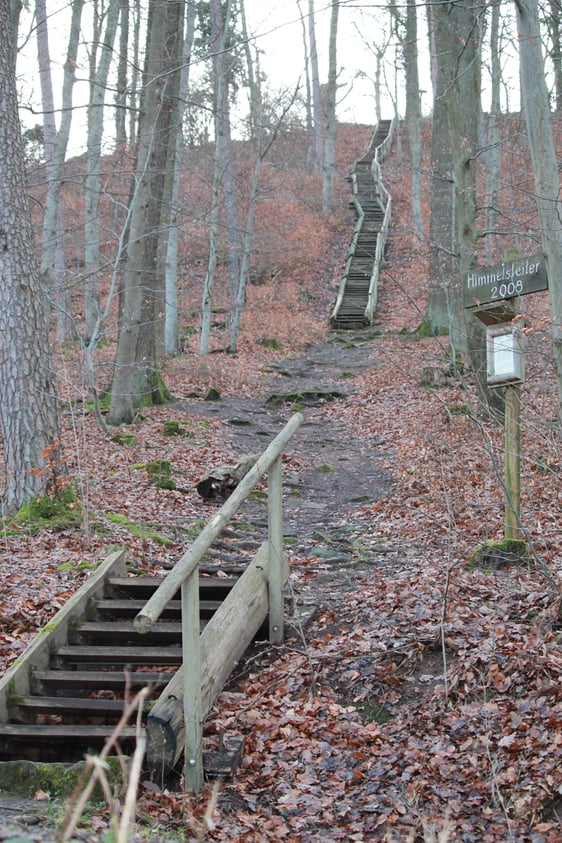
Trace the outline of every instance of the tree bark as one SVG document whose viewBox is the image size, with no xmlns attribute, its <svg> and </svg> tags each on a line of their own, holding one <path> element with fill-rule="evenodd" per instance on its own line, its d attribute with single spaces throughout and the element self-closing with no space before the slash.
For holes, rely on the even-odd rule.
<svg viewBox="0 0 562 843">
<path fill-rule="evenodd" d="M 84 4 L 83 0 L 73 0 L 66 62 L 64 68 L 60 125 L 57 133 L 55 117 L 47 26 L 47 13 L 45 0 L 36 0 L 38 56 L 44 115 L 44 149 L 48 183 L 43 224 L 43 233 L 41 257 L 41 277 L 48 296 L 53 299 L 57 310 L 57 336 L 60 341 L 68 341 L 74 332 L 70 303 L 70 296 L 66 286 L 66 265 L 64 253 L 64 219 L 60 200 L 66 152 L 69 140 L 72 118 L 72 98 L 79 41 L 81 16 Z"/>
<path fill-rule="evenodd" d="M 178 256 L 178 216 L 180 209 L 180 182 L 182 153 L 184 142 L 182 127 L 187 101 L 189 86 L 189 75 L 195 25 L 196 7 L 194 0 L 187 0 L 187 12 L 179 95 L 176 135 L 175 165 L 172 175 L 169 227 L 165 243 L 166 252 L 165 269 L 165 291 L 166 301 L 164 343 L 166 354 L 171 355 L 177 353 L 178 335 L 178 322 L 179 310 L 177 280 Z"/>
<path fill-rule="evenodd" d="M 158 368 L 159 335 L 163 335 L 164 308 L 164 275 L 157 272 L 159 234 L 164 214 L 162 205 L 165 186 L 166 169 L 179 99 L 178 95 L 182 54 L 184 2 L 177 0 L 152 0 L 149 9 L 146 61 L 139 127 L 139 140 L 135 176 L 136 185 L 132 207 L 123 283 L 123 303 L 108 422 L 112 424 L 131 423 L 138 407 L 161 403 L 168 398 Z"/>
<path fill-rule="evenodd" d="M 421 98 L 419 80 L 417 34 L 417 12 L 415 0 L 407 0 L 405 19 L 401 17 L 398 7 L 394 4 L 389 5 L 396 22 L 397 36 L 399 40 L 404 60 L 405 72 L 406 105 L 405 124 L 408 141 L 408 151 L 411 173 L 411 205 L 415 234 L 420 240 L 423 236 L 423 225 L 421 207 Z"/>
<path fill-rule="evenodd" d="M 337 41 L 339 6 L 339 0 L 332 0 L 329 45 L 329 58 L 328 81 L 326 92 L 326 130 L 323 160 L 323 194 L 322 201 L 324 214 L 330 214 L 334 208 L 334 180 L 336 133 L 337 126 L 336 119 L 337 73 Z"/>
<path fill-rule="evenodd" d="M 562 228 L 558 165 L 554 146 L 548 93 L 546 85 L 540 35 L 537 0 L 515 0 L 519 26 L 520 73 L 523 103 L 535 180 L 536 198 L 543 248 L 549 281 L 549 290 L 552 320 L 553 357 L 559 398 L 559 412 L 562 412 L 562 282 L 560 272 L 562 265 Z"/>
<path fill-rule="evenodd" d="M 3 511 L 11 514 L 36 495 L 57 490 L 57 483 L 63 472 L 59 416 L 55 381 L 51 365 L 48 335 L 47 312 L 39 278 L 25 178 L 24 152 L 19 120 L 15 68 L 15 50 L 9 0 L 0 0 L 0 96 L 2 115 L 0 122 L 0 420 L 4 447 L 5 485 L 3 500 Z"/>
<path fill-rule="evenodd" d="M 231 315 L 235 307 L 240 273 L 241 253 L 240 228 L 236 190 L 235 165 L 231 141 L 230 112 L 228 91 L 231 62 L 226 49 L 232 6 L 231 0 L 227 1 L 224 19 L 220 0 L 210 0 L 211 28 L 211 46 L 213 65 L 215 148 L 215 163 L 210 228 L 209 257 L 202 301 L 202 325 L 199 356 L 204 357 L 208 351 L 210 332 L 212 287 L 214 283 L 217 259 L 221 186 L 224 200 L 224 224 L 227 240 L 228 271 L 230 286 Z"/>
<path fill-rule="evenodd" d="M 314 0 L 309 0 L 308 23 L 308 27 L 310 56 L 313 127 L 314 143 L 314 169 L 320 169 L 323 157 L 324 138 L 322 114 L 321 92 L 315 24 Z"/>
<path fill-rule="evenodd" d="M 458 1 L 434 5 L 435 34 L 439 61 L 444 72 L 445 92 L 455 194 L 456 227 L 458 240 L 458 261 L 455 282 L 450 289 L 451 313 L 451 343 L 455 353 L 459 353 L 466 363 L 470 364 L 477 382 L 479 398 L 485 407 L 492 398 L 486 385 L 486 359 L 483 327 L 473 314 L 464 312 L 460 279 L 465 272 L 476 266 L 477 241 L 476 212 L 476 168 L 479 149 L 479 135 L 481 114 L 480 79 L 481 28 L 485 4 L 480 0 L 468 4 Z"/>
<path fill-rule="evenodd" d="M 117 149 L 127 144 L 126 112 L 128 99 L 127 91 L 128 85 L 128 54 L 130 23 L 130 7 L 129 0 L 119 0 L 120 10 L 120 29 L 119 50 L 115 99 L 115 141 Z"/>
<path fill-rule="evenodd" d="M 100 247 L 99 216 L 102 144 L 104 121 L 104 110 L 108 76 L 113 56 L 120 9 L 120 0 L 110 0 L 106 11 L 105 31 L 102 37 L 99 27 L 95 27 L 96 37 L 91 49 L 90 76 L 90 97 L 88 107 L 87 166 L 85 182 L 85 329 L 84 342 L 96 344 L 100 323 L 99 281 L 100 261 Z M 98 64 L 97 59 L 101 41 L 101 52 Z"/>
<path fill-rule="evenodd" d="M 447 87 L 444 68 L 439 60 L 433 4 L 427 3 L 427 10 L 433 93 L 433 107 L 432 124 L 429 241 L 429 289 L 426 322 L 434 334 L 449 333 L 452 319 L 452 307 L 451 296 L 453 287 L 457 251 L 456 238 L 454 186 L 446 102 L 445 98 Z"/>
</svg>

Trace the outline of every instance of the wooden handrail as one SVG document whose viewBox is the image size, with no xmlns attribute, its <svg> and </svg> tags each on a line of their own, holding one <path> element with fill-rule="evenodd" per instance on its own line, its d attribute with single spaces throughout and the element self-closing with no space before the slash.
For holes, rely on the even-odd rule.
<svg viewBox="0 0 562 843">
<path fill-rule="evenodd" d="M 134 626 L 139 633 L 148 633 L 167 605 L 181 587 L 182 625 L 182 675 L 185 775 L 186 788 L 191 792 L 198 793 L 203 785 L 203 757 L 202 746 L 204 711 L 201 668 L 202 663 L 200 625 L 198 564 L 202 557 L 265 473 L 269 472 L 268 492 L 267 595 L 270 619 L 270 639 L 272 643 L 281 643 L 284 635 L 283 618 L 283 588 L 286 564 L 283 548 L 282 490 L 282 470 L 281 465 L 283 448 L 304 420 L 302 414 L 296 413 L 260 456 L 253 467 L 240 482 L 232 494 L 206 526 L 135 618 Z"/>
<path fill-rule="evenodd" d="M 375 196 L 383 216 L 383 222 L 378 233 L 376 249 L 373 266 L 370 279 L 366 305 L 363 314 L 363 324 L 372 324 L 377 301 L 378 276 L 389 229 L 391 210 L 391 198 L 382 180 L 381 173 L 381 165 L 392 142 L 394 126 L 394 120 L 390 120 L 387 136 L 376 147 L 374 145 L 378 130 L 378 125 L 372 137 L 369 151 L 365 157 L 355 162 L 351 178 L 353 186 L 353 200 L 358 219 L 352 236 L 344 271 L 337 290 L 336 300 L 331 312 L 330 321 L 332 325 L 336 326 L 338 317 L 346 292 L 348 280 L 355 255 L 358 240 L 363 228 L 365 215 L 358 192 L 356 171 L 359 165 L 365 166 L 372 151 L 373 157 L 369 167 L 375 188 Z"/>
<path fill-rule="evenodd" d="M 260 456 L 253 467 L 238 485 L 236 489 L 197 537 L 190 548 L 180 559 L 135 618 L 134 625 L 137 632 L 142 633 L 149 632 L 169 601 L 176 593 L 198 564 L 204 554 L 219 535 L 263 476 L 281 454 L 284 447 L 304 420 L 302 414 L 296 413 Z"/>
</svg>

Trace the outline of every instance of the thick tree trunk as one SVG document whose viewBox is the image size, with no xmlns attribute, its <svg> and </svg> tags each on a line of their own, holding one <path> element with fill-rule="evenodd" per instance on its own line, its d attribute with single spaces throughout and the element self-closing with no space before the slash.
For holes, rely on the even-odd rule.
<svg viewBox="0 0 562 843">
<path fill-rule="evenodd" d="M 444 68 L 440 62 L 436 42 L 432 3 L 427 7 L 432 75 L 433 99 L 431 161 L 431 179 L 429 247 L 429 288 L 426 321 L 434 334 L 449 333 L 452 320 L 452 304 L 451 299 L 457 255 L 455 215 L 455 195 L 448 127 L 447 107 L 445 99 L 447 85 Z"/>
<path fill-rule="evenodd" d="M 129 236 L 123 285 L 123 303 L 118 345 L 108 421 L 113 424 L 132 422 L 137 407 L 160 403 L 168 397 L 158 370 L 158 336 L 162 334 L 165 309 L 164 292 L 164 276 L 157 273 L 159 234 L 162 222 L 162 203 L 171 137 L 177 111 L 181 60 L 182 56 L 184 2 L 177 0 L 166 2 L 153 0 L 150 6 L 147 35 L 147 59 L 139 125 L 139 143 L 135 176 L 136 186 L 130 218 Z"/>
<path fill-rule="evenodd" d="M 215 113 L 215 164 L 210 229 L 209 257 L 202 303 L 202 327 L 200 345 L 200 356 L 205 356 L 208 351 L 211 315 L 211 298 L 216 269 L 220 210 L 220 192 L 222 187 L 224 203 L 224 224 L 227 242 L 228 271 L 230 286 L 231 314 L 234 311 L 240 274 L 241 252 L 240 229 L 234 159 L 231 141 L 230 110 L 228 93 L 231 59 L 227 54 L 226 47 L 232 7 L 231 0 L 227 1 L 224 19 L 220 0 L 210 0 L 211 22 L 211 48 L 212 52 Z"/>
<path fill-rule="evenodd" d="M 543 248 L 549 281 L 549 292 L 551 305 L 553 353 L 560 408 L 562 412 L 562 282 L 560 272 L 562 265 L 562 210 L 560 195 L 558 166 L 553 139 L 549 101 L 544 72 L 544 62 L 541 45 L 537 0 L 515 0 L 518 15 L 521 86 L 525 116 L 535 179 L 536 197 Z"/>
<path fill-rule="evenodd" d="M 433 10 L 438 59 L 444 72 L 445 93 L 455 193 L 456 226 L 458 241 L 458 274 L 450 289 L 451 313 L 451 343 L 455 353 L 459 352 L 463 359 L 470 364 L 477 382 L 479 397 L 484 407 L 493 399 L 486 387 L 486 357 L 483 327 L 472 313 L 466 314 L 463 306 L 461 280 L 464 273 L 475 266 L 477 258 L 476 195 L 476 170 L 479 148 L 479 136 L 481 113 L 480 47 L 484 5 L 483 0 L 476 0 L 472 3 L 452 2 L 435 6 Z"/>
<path fill-rule="evenodd" d="M 10 23 L 11 3 L 7 0 L 0 0 L 0 89 L 2 116 L 0 123 L 0 419 L 4 449 L 5 479 L 3 512 L 12 512 L 37 494 L 55 491 L 57 482 L 62 473 L 60 430 L 57 398 L 50 358 L 46 309 L 39 279 L 27 193 L 23 146 L 19 121 L 15 69 L 15 50 Z"/>
</svg>

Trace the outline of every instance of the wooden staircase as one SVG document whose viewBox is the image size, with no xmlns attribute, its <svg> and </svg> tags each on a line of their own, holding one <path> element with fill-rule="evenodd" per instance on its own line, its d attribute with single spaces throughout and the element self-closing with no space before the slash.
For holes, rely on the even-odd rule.
<svg viewBox="0 0 562 843">
<path fill-rule="evenodd" d="M 383 120 L 377 126 L 366 154 L 354 164 L 351 179 L 353 186 L 353 199 L 350 204 L 355 208 L 358 220 L 351 243 L 345 270 L 330 320 L 332 328 L 351 329 L 367 326 L 372 323 L 376 301 L 376 288 L 379 265 L 382 259 L 390 215 L 390 201 L 378 177 L 378 164 L 392 136 L 392 120 Z"/>
<path fill-rule="evenodd" d="M 170 600 L 161 618 L 150 633 L 141 635 L 134 629 L 133 620 L 163 580 L 158 577 L 125 575 L 123 552 L 108 557 L 97 575 L 82 588 L 40 636 L 20 664 L 15 665 L 0 682 L 0 760 L 25 759 L 35 761 L 78 761 L 87 753 L 97 753 L 112 734 L 123 713 L 125 702 L 143 687 L 150 687 L 143 723 L 154 702 L 174 677 L 182 661 L 181 603 L 179 597 Z M 233 577 L 199 576 L 201 629 L 214 616 L 238 580 Z M 120 730 L 119 744 L 122 751 L 128 753 L 134 745 L 137 728 L 128 724 Z"/>
</svg>

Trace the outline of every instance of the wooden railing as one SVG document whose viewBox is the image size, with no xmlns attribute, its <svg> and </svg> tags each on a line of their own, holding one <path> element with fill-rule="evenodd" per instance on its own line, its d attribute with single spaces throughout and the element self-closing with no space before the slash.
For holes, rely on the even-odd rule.
<svg viewBox="0 0 562 843">
<path fill-rule="evenodd" d="M 304 417 L 297 412 L 269 445 L 221 508 L 213 517 L 136 617 L 134 623 L 136 630 L 141 633 L 149 632 L 167 604 L 181 587 L 183 666 L 160 699 L 165 710 L 168 699 L 173 702 L 172 711 L 164 717 L 177 723 L 179 703 L 178 696 L 183 695 L 183 718 L 186 788 L 197 793 L 203 784 L 202 735 L 204 718 L 236 660 L 247 646 L 232 627 L 233 608 L 225 605 L 237 601 L 233 592 L 250 594 L 259 587 L 261 573 L 265 570 L 267 589 L 265 611 L 269 613 L 269 635 L 271 643 L 280 644 L 284 638 L 283 589 L 288 570 L 283 548 L 282 482 L 282 454 L 284 447 L 302 423 Z M 201 637 L 199 606 L 199 562 L 259 481 L 267 472 L 268 476 L 268 539 L 225 602 L 223 623 L 229 625 L 226 638 L 216 629 L 221 625 L 211 620 Z M 148 731 L 150 756 L 150 719 L 161 724 L 163 715 L 156 710 L 159 701 L 150 713 Z M 179 751 L 174 747 L 167 755 L 168 766 L 174 761 Z M 206 670 L 213 671 L 213 677 L 205 676 Z M 202 637 L 206 637 L 202 654 Z"/>
<path fill-rule="evenodd" d="M 335 328 L 349 326 L 365 326 L 373 323 L 377 300 L 379 273 L 391 219 L 391 198 L 382 180 L 381 165 L 392 142 L 394 124 L 394 120 L 386 120 L 378 125 L 372 138 L 369 149 L 364 157 L 355 162 L 351 178 L 353 185 L 353 195 L 352 202 L 357 215 L 357 220 L 352 237 L 344 270 L 330 318 L 331 325 Z M 382 217 L 379 229 L 372 228 L 373 205 L 366 211 L 362 204 L 366 198 L 364 182 L 359 184 L 364 178 L 366 165 L 372 181 L 367 197 L 371 202 L 375 202 Z M 376 241 L 370 278 L 365 274 L 364 259 L 358 256 L 362 240 L 367 240 L 376 237 Z M 371 217 L 369 226 L 367 228 L 367 217 Z M 384 132 L 384 137 L 378 142 Z"/>
<path fill-rule="evenodd" d="M 365 315 L 370 325 L 373 323 L 378 297 L 378 282 L 381 265 L 388 236 L 388 232 L 391 220 L 392 199 L 383 182 L 382 177 L 381 166 L 392 143 L 393 135 L 394 121 L 392 121 L 387 135 L 380 145 L 376 147 L 371 169 L 384 212 L 384 217 L 377 241 L 376 252 L 370 284 L 367 305 L 365 311 Z"/>
</svg>

